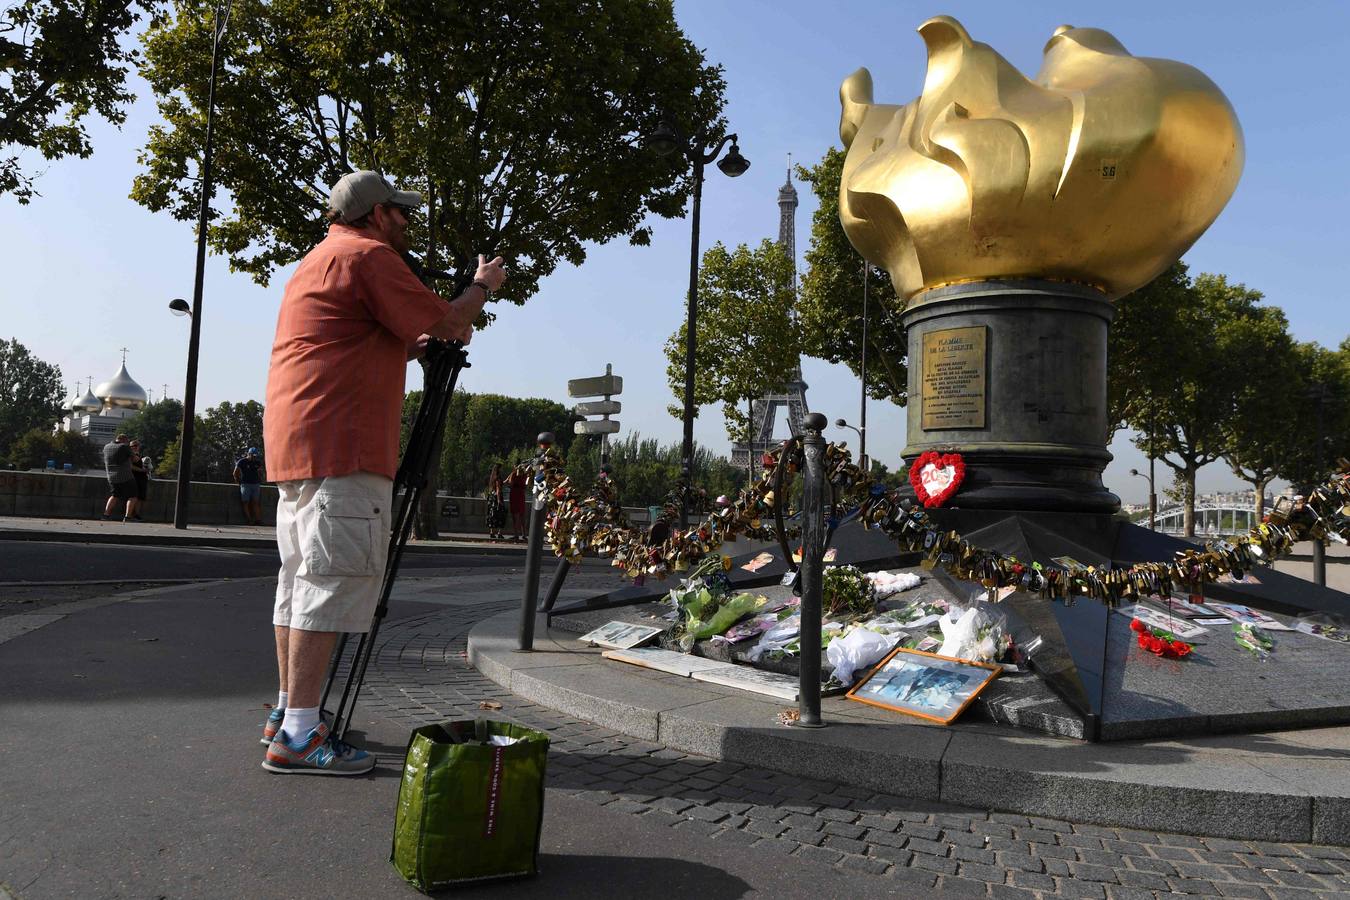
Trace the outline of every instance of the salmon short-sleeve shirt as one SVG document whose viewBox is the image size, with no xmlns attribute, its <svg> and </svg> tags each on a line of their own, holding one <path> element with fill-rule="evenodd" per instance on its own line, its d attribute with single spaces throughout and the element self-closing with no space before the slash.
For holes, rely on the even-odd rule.
<svg viewBox="0 0 1350 900">
<path fill-rule="evenodd" d="M 334 223 L 327 236 L 301 263 L 284 290 L 271 358 L 264 418 L 266 473 L 275 482 L 338 476 L 364 471 L 393 478 L 396 472 L 408 348 L 447 313 L 449 305 L 423 285 L 391 246 L 354 228 Z"/>
</svg>

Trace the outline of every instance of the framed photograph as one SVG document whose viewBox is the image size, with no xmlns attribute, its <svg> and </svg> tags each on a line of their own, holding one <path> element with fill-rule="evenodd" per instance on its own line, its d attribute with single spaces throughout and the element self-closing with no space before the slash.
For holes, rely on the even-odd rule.
<svg viewBox="0 0 1350 900">
<path fill-rule="evenodd" d="M 1117 608 L 1117 612 L 1132 619 L 1137 618 L 1146 625 L 1166 631 L 1185 641 L 1190 641 L 1208 634 L 1207 630 L 1193 622 L 1144 604 L 1138 604 L 1133 606 Z"/>
<path fill-rule="evenodd" d="M 999 672 L 1001 667 L 897 647 L 887 656 L 858 684 L 846 694 L 849 699 L 946 725 L 954 721 Z"/>
<path fill-rule="evenodd" d="M 1291 627 L 1282 623 L 1263 612 L 1244 605 L 1210 600 L 1207 604 L 1235 622 L 1249 624 L 1267 630 L 1279 630 L 1290 631 Z"/>
<path fill-rule="evenodd" d="M 580 637 L 579 640 L 607 648 L 624 650 L 635 647 L 661 633 L 663 628 L 647 626 L 620 621 L 612 621 Z"/>
<path fill-rule="evenodd" d="M 1217 611 L 1205 605 L 1203 596 L 1198 594 L 1185 595 L 1174 593 L 1167 598 L 1154 601 L 1174 615 L 1190 619 L 1211 618 L 1219 616 Z"/>
</svg>

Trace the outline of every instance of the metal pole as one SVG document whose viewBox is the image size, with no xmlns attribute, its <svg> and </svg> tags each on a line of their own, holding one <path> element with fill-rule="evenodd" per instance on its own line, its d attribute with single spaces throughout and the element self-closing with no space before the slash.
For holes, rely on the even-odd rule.
<svg viewBox="0 0 1350 900">
<path fill-rule="evenodd" d="M 1149 427 L 1149 474 L 1150 494 L 1149 498 L 1150 520 L 1150 530 L 1156 530 L 1157 497 L 1154 478 L 1155 478 L 1154 441 L 1155 428 L 1154 413 L 1151 413 Z"/>
<path fill-rule="evenodd" d="M 537 609 L 546 502 L 545 495 L 536 492 L 532 505 L 527 543 L 525 582 L 521 608 L 521 619 L 518 638 L 518 652 L 528 652 L 533 650 L 533 644 Z M 554 435 L 546 431 L 538 436 L 538 444 L 550 446 L 554 443 Z M 541 471 L 544 458 L 542 448 L 534 463 L 536 475 Z"/>
<path fill-rule="evenodd" d="M 800 630 L 799 711 L 797 726 L 812 728 L 824 727 L 820 709 L 820 691 L 823 569 L 822 562 L 825 533 L 824 510 L 825 479 L 823 468 L 823 454 L 825 443 L 822 433 L 827 421 L 825 416 L 812 412 L 803 418 L 804 480 L 802 507 L 802 540 Z"/>
<path fill-rule="evenodd" d="M 1316 456 L 1317 464 L 1316 474 L 1319 481 L 1324 477 L 1324 447 L 1325 443 L 1324 426 L 1324 401 L 1326 394 L 1326 388 L 1325 383 L 1319 383 L 1317 414 L 1317 452 Z M 1312 551 L 1313 580 L 1316 585 L 1325 587 L 1326 581 L 1326 567 L 1325 546 L 1323 540 L 1314 538 Z"/>
<path fill-rule="evenodd" d="M 701 151 L 693 148 L 694 188 L 692 207 L 692 228 L 686 338 L 686 354 L 683 422 L 682 472 L 686 489 L 681 508 L 680 526 L 682 530 L 688 528 L 690 496 L 687 489 L 691 486 L 694 449 L 694 407 L 697 303 L 698 299 L 698 286 L 697 282 L 701 196 L 705 165 Z"/>
<path fill-rule="evenodd" d="M 869 476 L 870 468 L 867 461 L 866 446 L 867 377 L 868 303 L 868 294 L 870 265 L 864 258 L 863 281 L 863 298 L 862 339 L 860 375 L 861 381 L 859 464 L 862 468 L 864 477 Z"/>
<path fill-rule="evenodd" d="M 224 29 L 219 7 L 213 11 L 212 27 L 213 39 L 209 84 L 205 142 L 201 172 L 202 182 L 199 210 L 198 235 L 192 316 L 181 433 L 178 476 L 174 520 L 174 528 L 186 529 L 189 506 L 197 377 L 209 208 L 212 195 L 212 178 L 214 99 L 218 67 L 219 45 Z"/>
</svg>

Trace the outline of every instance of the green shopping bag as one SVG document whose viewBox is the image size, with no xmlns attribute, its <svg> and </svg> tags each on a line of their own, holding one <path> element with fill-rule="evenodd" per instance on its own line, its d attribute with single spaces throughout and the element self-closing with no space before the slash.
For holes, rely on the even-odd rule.
<svg viewBox="0 0 1350 900">
<path fill-rule="evenodd" d="M 549 740 L 545 734 L 515 724 L 480 720 L 425 726 L 412 731 L 401 782 L 390 861 L 408 882 L 423 892 L 474 881 L 536 874 L 542 822 L 545 771 Z M 492 744 L 492 738 L 516 740 L 507 746 Z"/>
</svg>

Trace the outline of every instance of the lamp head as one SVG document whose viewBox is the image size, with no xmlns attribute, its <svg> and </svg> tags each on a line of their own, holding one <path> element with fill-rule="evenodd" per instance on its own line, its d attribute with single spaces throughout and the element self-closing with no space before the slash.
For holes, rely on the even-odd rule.
<svg viewBox="0 0 1350 900">
<path fill-rule="evenodd" d="M 839 418 L 835 420 L 835 425 L 839 427 L 847 427 L 847 421 L 843 418 Z"/>
<path fill-rule="evenodd" d="M 732 144 L 728 152 L 717 164 L 718 168 L 729 177 L 738 177 L 748 170 L 750 163 L 742 156 L 735 136 L 733 136 Z"/>
<path fill-rule="evenodd" d="M 191 316 L 191 311 L 190 307 L 186 301 L 180 298 L 175 298 L 168 305 L 171 312 L 177 316 Z"/>
<path fill-rule="evenodd" d="M 657 129 L 646 138 L 646 144 L 660 156 L 667 156 L 679 149 L 682 142 L 671 123 L 667 120 L 662 120 Z"/>
<path fill-rule="evenodd" d="M 1141 473 L 1136 469 L 1131 468 L 1130 473 L 1133 476 L 1139 476 Z"/>
</svg>

